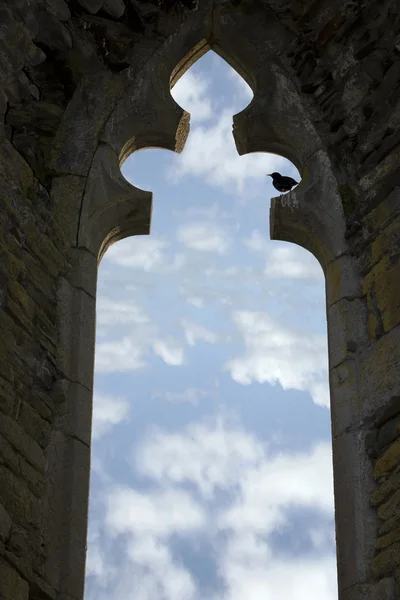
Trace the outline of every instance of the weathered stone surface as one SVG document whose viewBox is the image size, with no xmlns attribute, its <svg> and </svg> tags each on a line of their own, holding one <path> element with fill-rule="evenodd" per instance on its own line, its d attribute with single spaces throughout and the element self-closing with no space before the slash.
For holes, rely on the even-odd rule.
<svg viewBox="0 0 400 600">
<path fill-rule="evenodd" d="M 0 504 L 0 540 L 3 542 L 8 538 L 12 523 L 12 521 L 9 515 L 6 510 L 2 504 Z"/>
<path fill-rule="evenodd" d="M 371 498 L 371 502 L 375 507 L 385 501 L 387 497 L 398 489 L 400 489 L 400 470 L 390 476 L 387 480 L 382 483 L 379 487 L 373 494 Z"/>
<path fill-rule="evenodd" d="M 103 2 L 103 0 L 78 0 L 79 4 L 91 14 L 95 14 L 99 11 L 102 6 Z"/>
<path fill-rule="evenodd" d="M 393 549 L 399 525 L 398 441 L 400 350 L 400 187 L 399 9 L 392 1 L 309 3 L 281 0 L 215 1 L 59 0 L 0 2 L 0 409 L 0 500 L 6 513 L 0 535 L 8 536 L 10 520 L 29 536 L 31 562 L 8 551 L 0 595 L 7 600 L 26 598 L 28 581 L 31 600 L 56 598 L 81 600 L 85 550 L 90 409 L 93 368 L 96 263 L 108 244 L 126 235 L 149 232 L 152 198 L 119 184 L 119 161 L 139 147 L 159 145 L 181 152 L 188 132 L 188 119 L 171 100 L 168 87 L 208 48 L 215 49 L 243 74 L 256 92 L 250 107 L 235 117 L 234 135 L 239 152 L 274 151 L 285 155 L 299 166 L 304 178 L 296 192 L 272 203 L 272 233 L 305 246 L 316 255 L 325 269 L 327 294 L 339 553 L 339 593 L 342 600 L 393 600 L 393 572 L 400 572 Z M 49 464 L 58 486 L 54 513 L 44 499 L 49 492 Z M 39 525 L 49 521 L 55 535 L 41 538 Z M 12 549 L 24 555 L 22 538 L 13 533 Z M 371 583 L 371 564 L 375 547 L 382 550 L 374 560 L 374 575 L 383 581 Z M 373 503 L 384 522 L 379 527 Z"/>
<path fill-rule="evenodd" d="M 395 492 L 385 503 L 380 506 L 378 510 L 378 514 L 381 519 L 387 520 L 392 518 L 397 515 L 400 510 L 400 489 L 398 488 Z"/>
<path fill-rule="evenodd" d="M 379 432 L 377 440 L 377 445 L 379 450 L 383 449 L 386 446 L 392 442 L 398 437 L 400 437 L 400 414 L 396 419 L 392 419 L 382 426 Z"/>
<path fill-rule="evenodd" d="M 374 472 L 374 477 L 378 477 L 387 473 L 391 471 L 395 468 L 400 465 L 400 439 L 395 441 L 377 461 L 375 465 Z"/>
<path fill-rule="evenodd" d="M 37 527 L 40 520 L 40 508 L 38 504 L 37 499 L 30 491 L 25 483 L 4 466 L 0 464 L 0 484 L 2 487 L 2 499 L 5 508 L 14 522 L 29 527 Z"/>
<path fill-rule="evenodd" d="M 379 553 L 373 560 L 371 570 L 374 578 L 378 578 L 392 574 L 395 569 L 400 565 L 400 543 L 394 543 Z"/>
<path fill-rule="evenodd" d="M 396 589 L 396 584 L 393 577 L 388 577 L 383 579 L 375 586 L 374 586 L 371 597 L 371 600 L 396 600 L 397 596 Z"/>
<path fill-rule="evenodd" d="M 50 14 L 45 12 L 39 12 L 37 16 L 39 27 L 39 33 L 36 39 L 37 42 L 42 44 L 51 50 L 56 50 L 63 51 L 72 48 L 72 38 L 70 33 L 68 30 L 57 18 Z"/>
<path fill-rule="evenodd" d="M 123 0 L 105 0 L 102 7 L 104 11 L 108 13 L 112 17 L 119 19 L 123 15 L 125 11 L 125 4 Z"/>
<path fill-rule="evenodd" d="M 65 0 L 45 0 L 46 6 L 46 10 L 51 14 L 61 21 L 66 21 L 71 18 L 71 13 Z"/>
<path fill-rule="evenodd" d="M 381 550 L 395 543 L 400 542 L 400 528 L 396 528 L 398 529 L 394 529 L 389 533 L 379 538 L 378 538 L 376 546 L 377 550 Z"/>
<path fill-rule="evenodd" d="M 28 435 L 24 431 L 12 418 L 4 415 L 0 420 L 0 432 L 20 454 L 38 470 L 38 471 L 43 472 L 45 467 L 45 460 L 43 452 L 38 443 L 36 442 Z"/>
<path fill-rule="evenodd" d="M 27 582 L 23 580 L 13 568 L 2 560 L 0 563 L 0 597 L 6 600 L 28 600 L 29 594 L 29 587 Z"/>
<path fill-rule="evenodd" d="M 379 535 L 385 535 L 396 529 L 396 528 L 400 526 L 400 512 L 399 514 L 395 514 L 395 516 L 383 522 L 381 526 L 379 528 Z"/>
</svg>

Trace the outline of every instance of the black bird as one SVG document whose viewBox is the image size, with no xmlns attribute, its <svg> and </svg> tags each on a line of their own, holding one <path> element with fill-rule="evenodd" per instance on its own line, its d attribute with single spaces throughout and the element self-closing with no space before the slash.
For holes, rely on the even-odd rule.
<svg viewBox="0 0 400 600">
<path fill-rule="evenodd" d="M 278 172 L 274 172 L 266 175 L 272 177 L 273 182 L 273 186 L 281 193 L 290 191 L 293 187 L 299 183 L 292 178 L 292 177 L 280 175 Z"/>
</svg>

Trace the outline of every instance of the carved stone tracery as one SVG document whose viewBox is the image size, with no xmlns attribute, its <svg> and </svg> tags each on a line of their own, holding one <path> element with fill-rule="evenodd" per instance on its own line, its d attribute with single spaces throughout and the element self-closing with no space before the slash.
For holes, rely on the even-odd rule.
<svg viewBox="0 0 400 600">
<path fill-rule="evenodd" d="M 208 48 L 214 50 L 244 77 L 255 93 L 251 104 L 234 118 L 233 132 L 239 153 L 276 152 L 292 160 L 302 174 L 302 183 L 287 196 L 271 199 L 271 238 L 291 241 L 309 249 L 321 263 L 326 279 L 339 587 L 340 600 L 394 600 L 399 593 L 400 562 L 398 510 L 400 454 L 399 445 L 400 279 L 399 240 L 400 8 L 391 1 L 333 3 L 271 0 L 140 1 L 136 0 L 10 0 L 0 7 L 0 171 L 1 212 L 0 329 L 6 352 L 0 354 L 1 439 L 0 490 L 0 596 L 6 600 L 83 599 L 90 452 L 90 440 L 97 263 L 110 244 L 126 236 L 150 233 L 152 194 L 129 185 L 120 173 L 120 165 L 133 150 L 153 146 L 181 152 L 189 130 L 189 115 L 171 98 L 170 87 Z M 22 557 L 13 552 L 12 538 L 15 527 L 21 527 L 32 542 Z"/>
</svg>

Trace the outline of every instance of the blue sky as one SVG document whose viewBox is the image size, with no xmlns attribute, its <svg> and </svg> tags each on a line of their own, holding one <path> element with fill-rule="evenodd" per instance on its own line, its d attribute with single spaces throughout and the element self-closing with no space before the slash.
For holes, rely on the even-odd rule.
<svg viewBox="0 0 400 600">
<path fill-rule="evenodd" d="M 123 166 L 123 175 L 137 186 L 154 192 L 152 235 L 126 239 L 109 248 L 99 269 L 90 516 L 85 600 L 244 600 L 337 600 L 324 281 L 322 270 L 314 257 L 298 246 L 269 240 L 269 199 L 277 194 L 265 174 L 275 170 L 299 178 L 296 168 L 283 158 L 265 153 L 238 157 L 232 135 L 232 116 L 247 105 L 253 95 L 245 82 L 219 57 L 210 52 L 186 73 L 171 92 L 178 103 L 191 114 L 191 131 L 182 155 L 152 148 L 132 155 Z"/>
</svg>

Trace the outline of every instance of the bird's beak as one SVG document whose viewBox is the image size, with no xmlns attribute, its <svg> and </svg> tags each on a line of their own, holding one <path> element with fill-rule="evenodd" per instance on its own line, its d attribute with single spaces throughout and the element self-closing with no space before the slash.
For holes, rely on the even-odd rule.
<svg viewBox="0 0 400 600">
<path fill-rule="evenodd" d="M 272 174 L 266 174 L 266 176 L 272 176 Z"/>
</svg>

